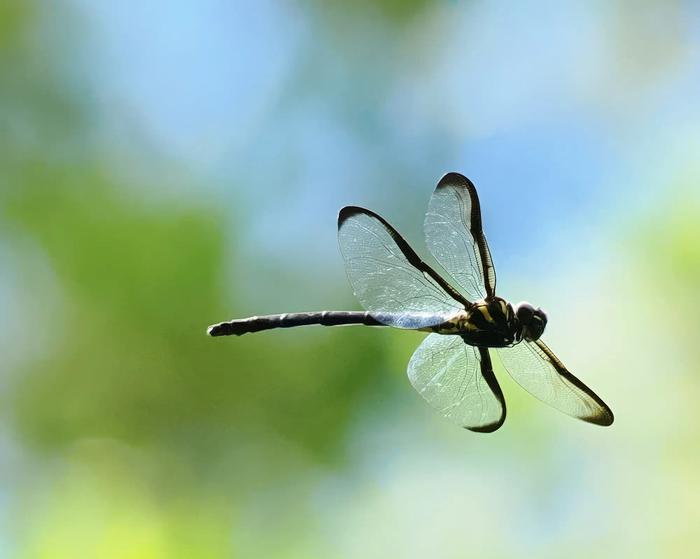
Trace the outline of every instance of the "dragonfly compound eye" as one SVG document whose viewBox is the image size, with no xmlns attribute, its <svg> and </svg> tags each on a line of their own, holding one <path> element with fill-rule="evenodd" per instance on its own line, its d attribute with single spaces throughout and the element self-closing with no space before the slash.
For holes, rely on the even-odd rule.
<svg viewBox="0 0 700 559">
<path fill-rule="evenodd" d="M 547 321 L 546 313 L 540 309 L 536 309 L 529 322 L 523 325 L 523 335 L 527 341 L 534 341 L 539 339 L 543 334 Z"/>
<path fill-rule="evenodd" d="M 544 331 L 547 321 L 547 317 L 545 312 L 538 308 L 536 310 L 530 303 L 522 302 L 516 306 L 516 316 L 522 328 L 522 334 L 523 338 L 529 341 L 534 341 L 540 338 Z"/>
<path fill-rule="evenodd" d="M 516 305 L 515 313 L 516 311 L 516 316 L 522 325 L 526 325 L 530 323 L 532 319 L 536 312 L 533 306 L 526 302 L 521 302 Z"/>
</svg>

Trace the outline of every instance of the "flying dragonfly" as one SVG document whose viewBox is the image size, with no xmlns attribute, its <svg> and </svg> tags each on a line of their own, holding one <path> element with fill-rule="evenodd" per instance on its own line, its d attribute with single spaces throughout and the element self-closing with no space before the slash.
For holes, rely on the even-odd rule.
<svg viewBox="0 0 700 559">
<path fill-rule="evenodd" d="M 316 324 L 327 326 L 357 324 L 423 331 L 430 333 L 415 351 L 408 365 L 408 377 L 415 390 L 443 416 L 460 426 L 475 432 L 494 432 L 504 423 L 507 405 L 492 368 L 491 349 L 498 354 L 505 368 L 514 380 L 538 399 L 571 416 L 596 425 L 610 426 L 614 419 L 612 411 L 595 393 L 569 371 L 541 339 L 547 322 L 546 312 L 526 302 L 513 305 L 496 295 L 496 275 L 490 251 L 482 227 L 480 204 L 475 186 L 462 174 L 449 173 L 440 180 L 430 200 L 423 228 L 429 250 L 455 283 L 451 283 L 421 259 L 402 236 L 383 218 L 370 210 L 354 206 L 343 207 L 338 216 L 338 238 L 348 277 L 357 298 L 366 311 L 327 311 L 258 316 L 224 322 L 209 327 L 208 334 L 212 336 L 239 335 L 271 329 Z"/>
</svg>

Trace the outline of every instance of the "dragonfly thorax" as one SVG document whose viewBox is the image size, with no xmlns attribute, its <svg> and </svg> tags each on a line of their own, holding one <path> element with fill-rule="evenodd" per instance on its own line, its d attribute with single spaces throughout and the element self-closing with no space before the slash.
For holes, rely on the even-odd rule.
<svg viewBox="0 0 700 559">
<path fill-rule="evenodd" d="M 513 307 L 510 303 L 499 297 L 476 301 L 464 311 L 458 313 L 448 321 L 431 330 L 441 334 L 460 335 L 465 341 L 471 345 L 483 347 L 506 347 L 516 344 L 522 340 L 534 341 L 541 336 L 547 321 L 546 314 L 540 309 L 536 309 L 528 303 L 522 302 Z"/>
</svg>

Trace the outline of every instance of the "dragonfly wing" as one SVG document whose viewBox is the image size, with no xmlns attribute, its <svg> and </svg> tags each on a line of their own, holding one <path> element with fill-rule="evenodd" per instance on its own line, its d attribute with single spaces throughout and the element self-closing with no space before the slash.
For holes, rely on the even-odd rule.
<svg viewBox="0 0 700 559">
<path fill-rule="evenodd" d="M 411 383 L 416 390 L 428 403 L 445 417 L 460 426 L 473 431 L 482 432 L 493 432 L 503 424 L 506 414 L 506 407 L 503 395 L 493 372 L 488 349 L 475 347 L 467 344 L 458 336 L 429 334 L 414 353 L 408 365 L 408 376 Z"/>
<path fill-rule="evenodd" d="M 504 366 L 515 381 L 541 401 L 569 415 L 587 422 L 603 426 L 612 425 L 614 418 L 612 411 L 595 393 L 570 372 L 566 368 L 541 339 L 534 342 L 523 341 L 514 347 L 497 349 Z"/>
<path fill-rule="evenodd" d="M 424 225 L 426 240 L 429 249 L 438 262 L 454 279 L 472 301 L 495 295 L 496 276 L 489 248 L 482 227 L 480 204 L 476 189 L 469 179 L 458 173 L 448 173 L 439 182 L 431 198 Z"/>
<path fill-rule="evenodd" d="M 339 214 L 338 233 L 340 249 L 344 259 L 349 280 L 361 305 L 381 323 L 401 328 L 415 329 L 439 325 L 469 304 L 462 296 L 431 268 L 423 262 L 397 231 L 382 218 L 369 210 L 352 206 L 343 208 Z"/>
</svg>

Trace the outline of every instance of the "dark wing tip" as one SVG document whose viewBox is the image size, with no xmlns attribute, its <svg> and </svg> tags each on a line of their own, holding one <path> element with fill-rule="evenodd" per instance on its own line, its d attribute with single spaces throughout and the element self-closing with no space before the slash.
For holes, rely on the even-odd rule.
<svg viewBox="0 0 700 559">
<path fill-rule="evenodd" d="M 338 229 L 350 218 L 360 214 L 369 216 L 377 218 L 381 221 L 384 221 L 380 216 L 368 209 L 362 207 L 356 206 L 345 206 L 339 211 L 338 218 Z"/>
<path fill-rule="evenodd" d="M 344 222 L 351 217 L 358 214 L 367 212 L 363 208 L 355 206 L 345 206 L 339 211 L 338 218 L 338 227 L 341 227 Z"/>
<path fill-rule="evenodd" d="M 459 173 L 455 172 L 449 172 L 442 177 L 438 183 L 437 189 L 443 188 L 451 186 L 461 186 L 474 188 L 473 183 L 465 176 Z"/>
<path fill-rule="evenodd" d="M 468 430 L 473 432 L 484 433 L 490 433 L 494 432 L 500 428 L 504 424 L 505 416 L 497 422 L 481 426 L 471 426 L 469 427 L 465 426 L 464 428 Z"/>
<path fill-rule="evenodd" d="M 582 418 L 583 420 L 593 424 L 606 427 L 612 425 L 614 421 L 614 416 L 611 410 L 605 405 L 602 410 L 600 414 L 586 418 Z"/>
</svg>

